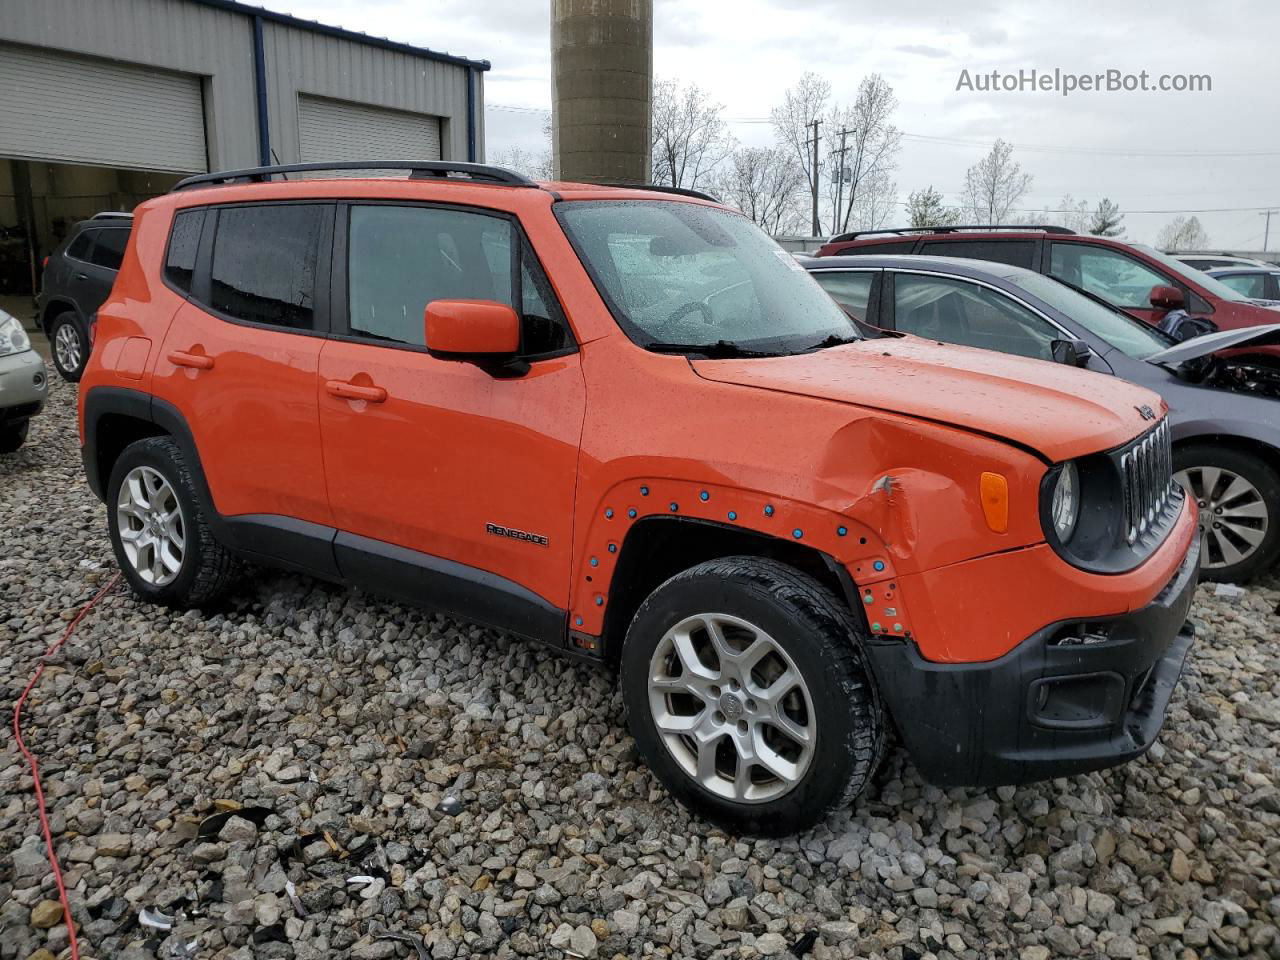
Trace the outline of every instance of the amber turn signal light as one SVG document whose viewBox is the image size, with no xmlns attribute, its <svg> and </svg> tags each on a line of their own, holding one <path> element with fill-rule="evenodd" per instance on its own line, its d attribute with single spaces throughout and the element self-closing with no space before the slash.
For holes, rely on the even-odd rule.
<svg viewBox="0 0 1280 960">
<path fill-rule="evenodd" d="M 1007 532 L 1008 525 L 1008 483 L 1003 475 L 990 472 L 982 472 L 980 482 L 980 493 L 983 510 L 987 524 L 992 531 L 999 533 Z"/>
</svg>

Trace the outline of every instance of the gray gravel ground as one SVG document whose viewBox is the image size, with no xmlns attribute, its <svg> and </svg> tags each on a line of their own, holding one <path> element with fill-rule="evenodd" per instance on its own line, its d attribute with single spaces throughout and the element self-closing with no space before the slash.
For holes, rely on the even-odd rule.
<svg viewBox="0 0 1280 960">
<path fill-rule="evenodd" d="M 26 714 L 27 740 L 38 752 L 86 958 L 171 957 L 186 943 L 197 958 L 448 957 L 947 957 L 1280 957 L 1280 795 L 1277 788 L 1280 581 L 1273 577 L 1231 600 L 1201 586 L 1194 613 L 1206 625 L 1156 749 L 1120 770 L 1016 788 L 944 791 L 925 784 L 899 751 L 890 756 L 871 795 L 810 833 L 783 841 L 736 839 L 689 817 L 639 764 L 609 677 L 492 632 L 297 577 L 257 572 L 223 609 L 183 614 L 138 604 L 121 589 L 106 599 L 47 672 Z M 0 682 L 8 709 L 43 649 L 113 570 L 103 509 L 81 481 L 72 389 L 54 379 L 54 398 L 21 454 L 0 459 Z M 0 759 L 0 958 L 52 959 L 67 945 L 39 835 L 30 780 L 10 737 Z M 172 934 L 151 934 L 136 921 L 142 907 L 181 915 Z M 376 934 L 421 937 L 424 949 Z"/>
</svg>

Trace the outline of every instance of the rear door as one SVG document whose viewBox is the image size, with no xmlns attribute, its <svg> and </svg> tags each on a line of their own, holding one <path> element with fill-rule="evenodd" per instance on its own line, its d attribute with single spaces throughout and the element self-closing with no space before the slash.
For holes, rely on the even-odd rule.
<svg viewBox="0 0 1280 960">
<path fill-rule="evenodd" d="M 165 283 L 188 298 L 171 322 L 154 369 L 154 396 L 176 407 L 191 430 L 217 513 L 260 525 L 298 528 L 298 523 L 332 526 L 323 471 L 317 405 L 317 363 L 328 325 L 327 263 L 334 209 L 333 203 L 311 201 L 296 203 L 237 204 L 178 212 L 166 256 Z"/>
<path fill-rule="evenodd" d="M 97 251 L 100 234 L 106 232 L 105 228 L 92 227 L 86 229 L 70 243 L 66 251 L 66 272 L 63 279 L 64 289 L 76 305 L 82 317 L 87 319 L 103 301 L 115 278 L 120 263 L 117 259 L 115 269 L 109 266 L 110 259 L 109 246 L 105 244 L 101 253 Z"/>
<path fill-rule="evenodd" d="M 120 227 L 105 227 L 91 231 L 94 241 L 89 254 L 90 267 L 89 278 L 83 282 L 77 302 L 86 317 L 92 316 L 108 296 L 120 268 L 129 236 L 129 229 Z"/>
<path fill-rule="evenodd" d="M 924 255 L 958 257 L 992 261 L 1037 270 L 1040 259 L 1040 239 L 997 239 L 979 238 L 967 239 L 946 235 L 938 237 L 924 237 L 918 252 Z"/>
</svg>

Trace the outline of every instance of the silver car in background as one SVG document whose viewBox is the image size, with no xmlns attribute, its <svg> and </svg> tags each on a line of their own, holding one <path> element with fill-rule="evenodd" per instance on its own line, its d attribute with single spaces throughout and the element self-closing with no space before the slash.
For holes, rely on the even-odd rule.
<svg viewBox="0 0 1280 960">
<path fill-rule="evenodd" d="M 39 412 L 45 401 L 48 389 L 46 369 L 43 361 L 33 348 L 29 337 L 20 322 L 7 312 L 0 310 L 0 454 L 11 453 L 19 449 L 26 440 L 30 419 Z"/>
</svg>

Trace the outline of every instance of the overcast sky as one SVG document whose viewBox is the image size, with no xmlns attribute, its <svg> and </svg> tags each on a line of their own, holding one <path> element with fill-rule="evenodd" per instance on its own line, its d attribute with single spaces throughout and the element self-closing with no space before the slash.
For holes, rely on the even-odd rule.
<svg viewBox="0 0 1280 960">
<path fill-rule="evenodd" d="M 1215 247 L 1261 249 L 1265 223 L 1258 210 L 1280 205 L 1280 4 L 1273 0 L 1161 0 L 1154 2 L 997 3 L 992 0 L 895 0 L 891 3 L 839 0 L 655 0 L 655 77 L 696 83 L 724 107 L 733 134 L 746 145 L 769 145 L 773 131 L 762 120 L 805 69 L 826 77 L 838 101 L 851 101 L 863 76 L 878 71 L 891 84 L 900 102 L 895 124 L 905 133 L 896 176 L 901 197 L 930 183 L 956 202 L 966 171 L 999 136 L 1015 144 L 1015 156 L 1035 181 L 1021 208 L 1056 208 L 1064 193 L 1093 203 L 1107 195 L 1121 205 L 1129 238 L 1148 242 L 1180 210 L 1197 214 Z M 486 135 L 490 157 L 512 145 L 541 150 L 543 113 L 550 108 L 549 1 L 539 0 L 361 0 L 266 0 L 268 6 L 300 16 L 492 62 L 486 81 Z M 1212 92 L 977 93 L 956 90 L 961 73 L 1023 70 L 1088 72 L 1209 74 Z M 1271 249 L 1280 248 L 1280 213 L 1271 219 Z"/>
</svg>

